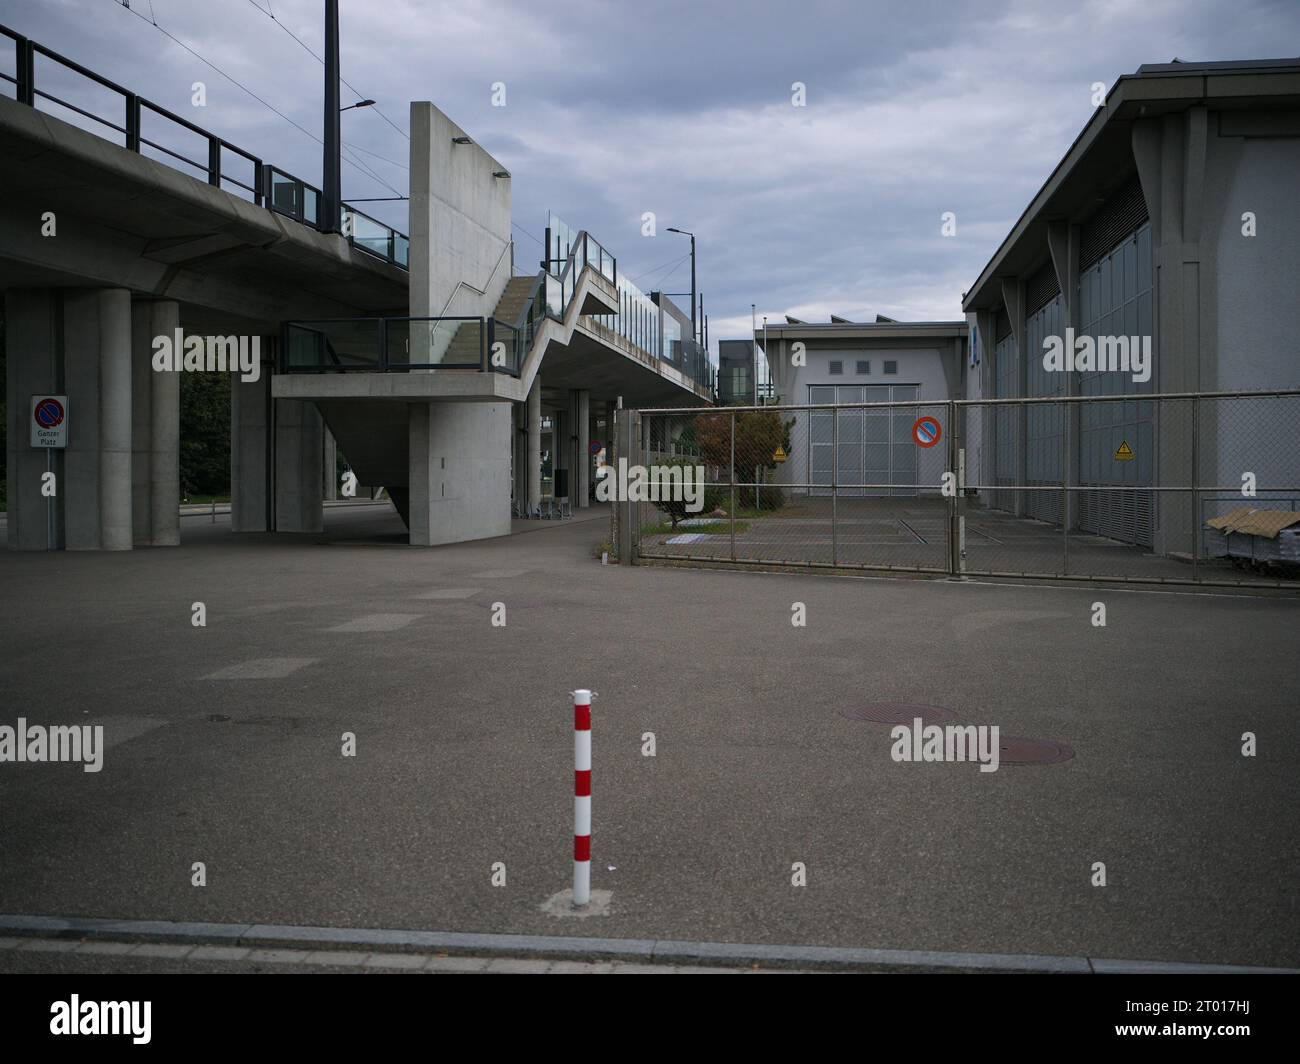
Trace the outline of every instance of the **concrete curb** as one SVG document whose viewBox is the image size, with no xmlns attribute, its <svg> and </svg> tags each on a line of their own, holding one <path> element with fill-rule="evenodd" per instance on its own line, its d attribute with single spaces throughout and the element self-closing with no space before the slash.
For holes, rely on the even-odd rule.
<svg viewBox="0 0 1300 1064">
<path fill-rule="evenodd" d="M 1103 959 L 1074 956 L 1017 955 L 832 947 L 444 932 L 385 929 L 311 927 L 287 925 L 117 920 L 100 918 L 0 915 L 0 933 L 20 933 L 30 937 L 141 942 L 168 942 L 265 948 L 320 947 L 483 956 L 528 956 L 540 959 L 577 960 L 638 960 L 649 963 L 781 967 L 861 972 L 950 972 L 1082 974 L 1300 974 L 1300 969 L 1215 964 Z"/>
</svg>

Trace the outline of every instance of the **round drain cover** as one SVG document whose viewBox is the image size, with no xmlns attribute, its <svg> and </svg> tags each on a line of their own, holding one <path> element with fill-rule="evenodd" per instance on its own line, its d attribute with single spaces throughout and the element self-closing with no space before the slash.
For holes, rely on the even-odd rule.
<svg viewBox="0 0 1300 1064">
<path fill-rule="evenodd" d="M 1063 762 L 1074 758 L 1075 754 L 1073 748 L 1065 744 L 1047 740 L 1019 737 L 1001 736 L 999 743 L 1001 764 L 1049 764 Z"/>
<path fill-rule="evenodd" d="M 942 707 L 926 705 L 884 702 L 842 710 L 840 715 L 847 719 L 894 725 L 899 724 L 911 725 L 918 716 L 926 725 L 953 720 L 956 716 L 952 711 Z"/>
</svg>

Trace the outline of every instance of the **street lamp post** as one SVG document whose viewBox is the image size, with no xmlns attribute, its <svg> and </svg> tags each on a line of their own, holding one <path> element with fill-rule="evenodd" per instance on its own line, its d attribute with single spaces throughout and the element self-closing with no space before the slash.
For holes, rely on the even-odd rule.
<svg viewBox="0 0 1300 1064">
<path fill-rule="evenodd" d="M 323 230 L 328 233 L 338 233 L 341 227 L 341 143 L 340 110 L 339 13 L 339 0 L 325 0 L 324 99 L 324 115 L 322 200 L 324 209 Z"/>
<path fill-rule="evenodd" d="M 666 231 L 688 236 L 691 242 L 691 309 L 692 341 L 698 343 L 700 338 L 697 331 L 697 305 L 696 282 L 696 242 L 694 233 L 670 227 Z"/>
</svg>

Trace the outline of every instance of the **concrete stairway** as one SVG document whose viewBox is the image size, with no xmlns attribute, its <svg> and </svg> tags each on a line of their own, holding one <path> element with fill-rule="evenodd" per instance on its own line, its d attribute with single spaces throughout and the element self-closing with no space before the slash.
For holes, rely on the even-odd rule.
<svg viewBox="0 0 1300 1064">
<path fill-rule="evenodd" d="M 526 305 L 530 293 L 536 281 L 536 277 L 531 275 L 510 278 L 494 312 L 494 318 L 508 325 L 514 325 Z"/>
<path fill-rule="evenodd" d="M 525 307 L 536 280 L 532 275 L 510 278 L 493 314 L 494 319 L 506 325 L 514 325 Z M 479 325 L 474 322 L 463 322 L 457 326 L 453 337 L 442 357 L 442 362 L 453 365 L 477 364 L 481 354 Z M 508 341 L 510 334 L 502 329 L 501 339 Z"/>
</svg>

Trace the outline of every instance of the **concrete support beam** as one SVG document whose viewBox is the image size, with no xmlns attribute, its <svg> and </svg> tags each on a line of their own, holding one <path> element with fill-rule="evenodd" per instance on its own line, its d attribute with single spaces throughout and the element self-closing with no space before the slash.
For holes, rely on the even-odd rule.
<svg viewBox="0 0 1300 1064">
<path fill-rule="evenodd" d="M 1081 226 L 1052 220 L 1048 225 L 1048 244 L 1054 271 L 1061 291 L 1062 305 L 1062 329 L 1071 328 L 1078 333 L 1081 329 L 1079 290 Z M 1063 474 L 1068 485 L 1078 485 L 1080 473 L 1080 404 L 1067 404 L 1064 413 L 1064 427 L 1068 436 L 1069 448 L 1064 457 Z M 1067 528 L 1077 527 L 1080 498 L 1078 493 L 1070 492 L 1066 497 L 1068 506 L 1063 518 Z M 1065 395 L 1072 396 L 1079 395 L 1079 374 L 1071 370 L 1065 374 Z"/>
<path fill-rule="evenodd" d="M 513 498 L 517 507 L 526 508 L 528 504 L 528 402 L 512 404 L 513 453 Z"/>
<path fill-rule="evenodd" d="M 527 404 L 527 498 L 529 511 L 533 512 L 539 509 L 541 504 L 541 424 L 542 420 L 541 397 L 541 379 L 539 375 L 534 381 L 528 396 Z"/>
<path fill-rule="evenodd" d="M 323 447 L 324 423 L 314 403 L 290 400 L 275 400 L 274 430 L 275 434 L 275 531 L 282 532 L 315 533 L 323 531 L 323 503 L 320 458 Z"/>
<path fill-rule="evenodd" d="M 553 478 L 552 483 L 553 497 L 557 505 L 563 499 L 571 498 L 572 485 L 570 472 L 571 436 L 572 417 L 568 409 L 570 402 L 565 402 L 564 406 L 550 410 L 552 426 L 551 442 Z M 566 489 L 563 494 L 558 490 L 562 473 L 566 483 Z"/>
<path fill-rule="evenodd" d="M 95 290 L 63 290 L 62 334 L 69 427 L 68 444 L 63 456 L 63 473 L 57 481 L 65 527 L 64 546 L 70 550 L 98 550 L 102 544 L 99 514 L 100 467 L 99 452 L 100 448 L 99 299 Z"/>
<path fill-rule="evenodd" d="M 1217 375 L 1217 357 L 1212 338 L 1203 350 L 1202 316 L 1207 312 L 1201 289 L 1202 236 L 1208 128 L 1205 107 L 1192 107 L 1188 112 L 1135 121 L 1132 136 L 1133 152 L 1150 218 L 1155 277 L 1157 335 L 1152 390 L 1189 393 L 1214 387 Z M 1192 469 L 1193 432 L 1191 403 L 1167 405 L 1161 412 L 1156 475 L 1157 484 L 1188 484 L 1204 479 L 1205 469 Z M 1173 491 L 1154 496 L 1159 512 L 1152 546 L 1159 553 L 1191 553 L 1202 514 L 1193 514 L 1192 500 Z M 1216 450 L 1215 403 L 1201 403 L 1198 444 L 1203 455 Z"/>
<path fill-rule="evenodd" d="M 577 475 L 576 480 L 577 508 L 589 508 L 591 459 L 589 446 L 590 442 L 590 398 L 588 390 L 578 390 L 576 394 L 576 425 L 578 438 L 576 448 Z"/>
<path fill-rule="evenodd" d="M 273 496 L 272 441 L 273 406 L 271 396 L 270 365 L 264 364 L 258 381 L 245 383 L 238 374 L 231 374 L 231 468 L 232 532 L 266 532 L 272 530 L 273 515 L 271 501 Z M 267 357 L 268 346 L 263 337 L 263 358 Z"/>
<path fill-rule="evenodd" d="M 172 336 L 179 323 L 179 305 L 173 301 L 137 302 L 132 306 L 132 512 L 133 541 L 135 545 L 174 546 L 180 544 L 180 520 L 179 515 L 180 373 L 153 371 L 153 338 L 161 335 Z"/>
<path fill-rule="evenodd" d="M 411 545 L 429 546 L 506 535 L 511 531 L 509 478 L 511 413 L 509 403 L 454 401 L 409 404 L 409 529 Z"/>
<path fill-rule="evenodd" d="M 106 289 L 96 293 L 98 306 L 101 410 L 100 437 L 100 548 L 106 550 L 130 550 L 133 545 L 132 522 L 132 390 L 131 295 L 127 289 Z"/>
<path fill-rule="evenodd" d="M 30 446 L 30 396 L 40 393 L 64 394 L 61 292 L 52 289 L 26 290 L 9 289 L 5 294 L 5 312 L 7 423 L 6 469 L 7 473 L 7 538 L 9 550 L 43 550 L 62 547 L 62 486 L 65 464 L 63 451 L 46 452 Z M 50 499 L 41 494 L 42 477 L 48 465 L 56 475 L 60 495 Z M 77 416 L 78 411 L 70 406 L 69 418 Z"/>
<path fill-rule="evenodd" d="M 1023 280 L 1005 278 L 1002 282 L 1003 300 L 1011 325 L 1017 367 L 1016 380 L 1016 397 L 1024 397 L 1027 393 L 1027 359 L 1030 355 L 1026 350 L 1026 286 Z M 1016 483 L 1024 485 L 1027 481 L 1027 409 L 1022 406 L 1016 412 L 1016 438 L 1017 442 L 1016 469 Z M 1024 491 L 1016 491 L 1015 512 L 1019 517 L 1027 511 L 1027 502 Z"/>
<path fill-rule="evenodd" d="M 322 484 L 323 488 L 323 500 L 328 501 L 337 501 L 339 486 L 336 474 L 337 458 L 337 449 L 335 440 L 329 429 L 325 427 L 323 434 Z"/>
</svg>

